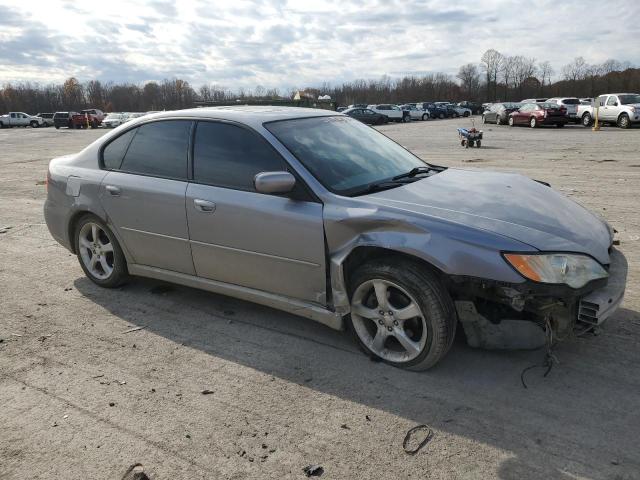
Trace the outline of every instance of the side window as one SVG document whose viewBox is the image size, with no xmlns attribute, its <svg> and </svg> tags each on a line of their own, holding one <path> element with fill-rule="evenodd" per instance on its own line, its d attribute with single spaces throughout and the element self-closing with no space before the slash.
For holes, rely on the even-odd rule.
<svg viewBox="0 0 640 480">
<path fill-rule="evenodd" d="M 137 129 L 132 129 L 121 135 L 114 140 L 107 144 L 103 151 L 102 155 L 104 168 L 111 170 L 119 169 L 123 158 L 132 139 L 136 133 Z"/>
<path fill-rule="evenodd" d="M 226 123 L 208 122 L 199 122 L 196 130 L 194 150 L 194 181 L 217 186 L 243 190 L 254 191 L 254 179 L 255 175 L 262 172 L 286 170 L 286 164 L 279 155 L 267 142 L 256 134 L 246 129 Z"/>
<path fill-rule="evenodd" d="M 607 98 L 606 96 L 599 96 L 597 100 L 597 106 L 604 106 Z"/>
<path fill-rule="evenodd" d="M 617 97 L 615 96 L 610 96 L 607 101 L 607 106 L 615 106 L 617 102 Z"/>
<path fill-rule="evenodd" d="M 187 178 L 187 156 L 189 141 L 189 135 L 192 122 L 183 120 L 172 120 L 170 121 L 160 121 L 143 125 L 139 127 L 125 155 L 122 165 L 121 170 L 128 172 L 183 180 Z"/>
</svg>

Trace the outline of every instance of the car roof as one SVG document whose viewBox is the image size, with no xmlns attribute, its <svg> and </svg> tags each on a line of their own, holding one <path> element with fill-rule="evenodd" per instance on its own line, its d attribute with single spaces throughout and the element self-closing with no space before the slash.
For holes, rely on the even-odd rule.
<svg viewBox="0 0 640 480">
<path fill-rule="evenodd" d="M 238 106 L 205 107 L 162 112 L 146 115 L 143 120 L 166 118 L 184 117 L 208 119 L 218 119 L 236 121 L 249 124 L 261 124 L 265 122 L 290 119 L 339 115 L 338 112 L 326 110 L 310 108 L 293 107 L 271 106 L 260 106 L 240 105 Z"/>
</svg>

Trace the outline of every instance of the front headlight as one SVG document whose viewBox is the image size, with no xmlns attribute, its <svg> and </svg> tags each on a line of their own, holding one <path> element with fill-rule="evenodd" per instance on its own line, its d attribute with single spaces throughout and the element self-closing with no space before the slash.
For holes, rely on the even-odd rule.
<svg viewBox="0 0 640 480">
<path fill-rule="evenodd" d="M 505 253 L 504 258 L 522 275 L 526 278 L 537 282 L 555 284 L 565 284 L 573 288 L 580 288 L 593 280 L 607 277 L 608 273 L 597 261 L 585 255 L 573 254 L 527 254 Z"/>
</svg>

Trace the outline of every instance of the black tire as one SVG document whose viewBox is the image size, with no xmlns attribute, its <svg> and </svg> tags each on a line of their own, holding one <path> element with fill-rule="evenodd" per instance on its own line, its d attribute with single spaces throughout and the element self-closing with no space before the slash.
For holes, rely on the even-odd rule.
<svg viewBox="0 0 640 480">
<path fill-rule="evenodd" d="M 585 113 L 582 117 L 581 122 L 584 127 L 590 127 L 592 123 L 592 118 L 590 114 L 589 113 Z"/>
<path fill-rule="evenodd" d="M 623 129 L 627 129 L 629 128 L 631 123 L 629 117 L 625 112 L 618 117 L 617 123 L 618 127 Z"/>
<path fill-rule="evenodd" d="M 93 129 L 97 129 L 98 128 L 98 124 L 97 121 L 94 120 L 91 124 L 91 128 Z"/>
<path fill-rule="evenodd" d="M 92 214 L 86 214 L 79 219 L 74 228 L 74 244 L 77 257 L 82 269 L 87 277 L 92 281 L 98 285 L 105 288 L 115 288 L 123 284 L 127 280 L 129 276 L 125 257 L 119 244 L 114 235 L 104 222 L 96 216 Z M 81 256 L 80 239 L 80 234 L 82 227 L 88 223 L 92 223 L 96 224 L 101 228 L 108 238 L 113 248 L 113 270 L 109 277 L 104 279 L 97 278 L 86 266 Z"/>
<path fill-rule="evenodd" d="M 469 117 L 470 115 L 471 114 L 467 111 L 466 110 L 463 114 L 464 117 Z"/>
<path fill-rule="evenodd" d="M 445 114 L 444 113 L 440 113 L 439 116 L 440 119 L 444 119 L 445 118 Z"/>
<path fill-rule="evenodd" d="M 476 147 L 479 148 L 481 147 L 481 140 L 477 140 L 476 143 Z"/>
<path fill-rule="evenodd" d="M 359 286 L 368 281 L 379 279 L 394 283 L 411 295 L 416 302 L 425 321 L 427 337 L 424 347 L 414 359 L 402 362 L 389 361 L 377 355 L 365 344 L 357 333 L 350 314 L 347 318 L 347 325 L 362 350 L 371 357 L 378 359 L 397 367 L 417 371 L 429 369 L 439 362 L 449 351 L 454 340 L 457 323 L 457 318 L 452 300 L 441 282 L 435 274 L 426 267 L 416 263 L 404 260 L 388 259 L 380 259 L 365 264 L 358 268 L 351 277 L 349 288 L 350 299 Z"/>
<path fill-rule="evenodd" d="M 39 126 L 38 122 L 36 121 L 31 121 L 29 125 L 30 125 L 31 128 L 38 128 Z"/>
<path fill-rule="evenodd" d="M 508 121 L 508 125 L 511 127 L 515 126 L 515 123 L 513 117 L 509 117 Z"/>
<path fill-rule="evenodd" d="M 566 125 L 563 123 L 559 123 L 555 125 L 557 126 L 555 127 L 560 128 L 562 128 Z"/>
<path fill-rule="evenodd" d="M 60 127 L 61 126 L 55 125 L 55 129 L 59 129 Z"/>
<path fill-rule="evenodd" d="M 539 125 L 538 124 L 536 117 L 530 117 L 529 124 L 531 128 L 535 128 Z"/>
<path fill-rule="evenodd" d="M 4 125 L 1 121 L 0 124 L 0 129 L 4 129 Z"/>
</svg>

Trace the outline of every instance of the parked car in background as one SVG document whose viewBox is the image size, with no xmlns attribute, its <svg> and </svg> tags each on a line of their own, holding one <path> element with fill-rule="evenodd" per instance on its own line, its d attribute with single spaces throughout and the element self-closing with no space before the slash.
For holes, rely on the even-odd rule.
<svg viewBox="0 0 640 480">
<path fill-rule="evenodd" d="M 454 109 L 455 114 L 454 116 L 464 117 L 468 117 L 472 115 L 473 111 L 469 108 L 454 104 L 450 104 L 450 107 Z"/>
<path fill-rule="evenodd" d="M 37 128 L 44 125 L 44 121 L 41 117 L 33 116 L 27 114 L 23 112 L 11 112 L 8 114 L 0 116 L 0 128 L 25 127 L 29 126 L 33 128 Z"/>
<path fill-rule="evenodd" d="M 368 104 L 364 104 L 360 103 L 362 104 L 352 104 L 347 107 L 349 108 L 368 108 Z"/>
<path fill-rule="evenodd" d="M 521 101 L 520 103 L 526 104 L 529 103 L 542 103 L 546 101 L 548 99 L 546 98 L 535 98 L 531 99 L 526 99 Z"/>
<path fill-rule="evenodd" d="M 126 119 L 124 114 L 120 113 L 109 113 L 102 122 L 102 125 L 107 128 L 114 128 L 119 126 L 124 123 Z"/>
<path fill-rule="evenodd" d="M 575 123 L 579 123 L 582 121 L 578 115 L 578 107 L 580 104 L 580 100 L 575 97 L 552 97 L 545 101 L 548 103 L 555 103 L 559 105 L 564 106 L 567 112 L 567 116 L 569 121 Z"/>
<path fill-rule="evenodd" d="M 43 119 L 43 123 L 42 126 L 46 127 L 53 126 L 54 124 L 53 119 L 54 113 L 37 113 L 35 116 Z"/>
<path fill-rule="evenodd" d="M 485 110 L 482 105 L 476 102 L 467 101 L 463 101 L 458 103 L 457 106 L 471 110 L 472 114 L 475 115 L 481 114 Z"/>
<path fill-rule="evenodd" d="M 148 113 L 144 112 L 125 112 L 127 113 L 123 113 L 123 123 L 126 123 L 134 119 L 139 118 L 146 115 Z"/>
<path fill-rule="evenodd" d="M 79 112 L 90 117 L 89 123 L 94 129 L 101 124 L 105 117 L 105 115 L 103 111 L 96 109 L 86 109 Z M 96 127 L 93 126 L 95 123 Z"/>
<path fill-rule="evenodd" d="M 589 105 L 593 104 L 594 100 L 594 98 L 580 98 L 580 104 L 583 105 Z"/>
<path fill-rule="evenodd" d="M 490 105 L 487 110 L 484 111 L 482 115 L 482 123 L 494 123 L 497 125 L 504 125 L 508 124 L 509 118 L 509 114 L 517 110 L 523 105 L 522 103 L 508 102 L 504 102 L 502 103 L 495 103 Z"/>
<path fill-rule="evenodd" d="M 596 99 L 596 103 L 599 107 L 598 116 L 599 121 L 605 123 L 614 124 L 622 128 L 628 128 L 635 123 L 640 123 L 640 94 L 634 93 L 617 93 L 601 95 Z"/>
<path fill-rule="evenodd" d="M 410 121 L 410 115 L 408 111 L 403 111 L 399 106 L 391 104 L 375 104 L 367 106 L 367 108 L 375 112 L 386 116 L 389 121 L 404 122 Z"/>
<path fill-rule="evenodd" d="M 100 287 L 117 288 L 131 275 L 155 278 L 251 301 L 307 317 L 338 330 L 347 330 L 368 355 L 397 367 L 420 371 L 436 365 L 449 351 L 460 326 L 471 346 L 489 348 L 538 348 L 601 324 L 621 306 L 628 269 L 624 255 L 613 246 L 613 230 L 603 219 L 546 185 L 517 174 L 441 167 L 428 164 L 382 134 L 345 115 L 321 109 L 262 107 L 219 108 L 204 108 L 158 113 L 109 132 L 78 153 L 51 160 L 48 167 L 44 219 L 53 238 L 75 255 L 87 278 Z M 51 251 L 49 263 L 65 258 L 61 252 Z"/>
<path fill-rule="evenodd" d="M 568 121 L 566 114 L 566 109 L 562 106 L 555 103 L 527 103 L 523 105 L 517 110 L 509 114 L 509 126 L 522 125 L 527 125 L 534 128 L 544 125 L 554 125 L 558 127 L 563 127 Z"/>
<path fill-rule="evenodd" d="M 373 110 L 366 108 L 349 108 L 340 113 L 342 113 L 358 120 L 366 124 L 373 125 L 379 125 L 384 124 L 388 122 L 388 117 L 382 114 L 374 112 Z"/>
<path fill-rule="evenodd" d="M 346 106 L 344 107 L 340 107 L 336 108 L 337 113 L 338 112 L 342 112 L 348 109 L 350 107 L 346 107 Z"/>
<path fill-rule="evenodd" d="M 417 108 L 421 108 L 421 109 L 429 111 L 430 118 L 438 118 L 443 119 L 448 117 L 450 112 L 446 108 L 436 104 L 432 102 L 420 102 L 416 104 Z"/>
<path fill-rule="evenodd" d="M 55 112 L 54 117 L 54 125 L 57 130 L 62 127 L 71 128 L 69 129 L 77 128 L 81 128 L 81 123 L 84 119 L 80 116 L 78 112 L 72 111 L 61 111 L 59 112 Z"/>
<path fill-rule="evenodd" d="M 429 111 L 419 108 L 417 108 L 416 104 L 405 104 L 400 106 L 403 110 L 408 111 L 410 116 L 411 120 L 425 120 L 429 119 Z"/>
</svg>

